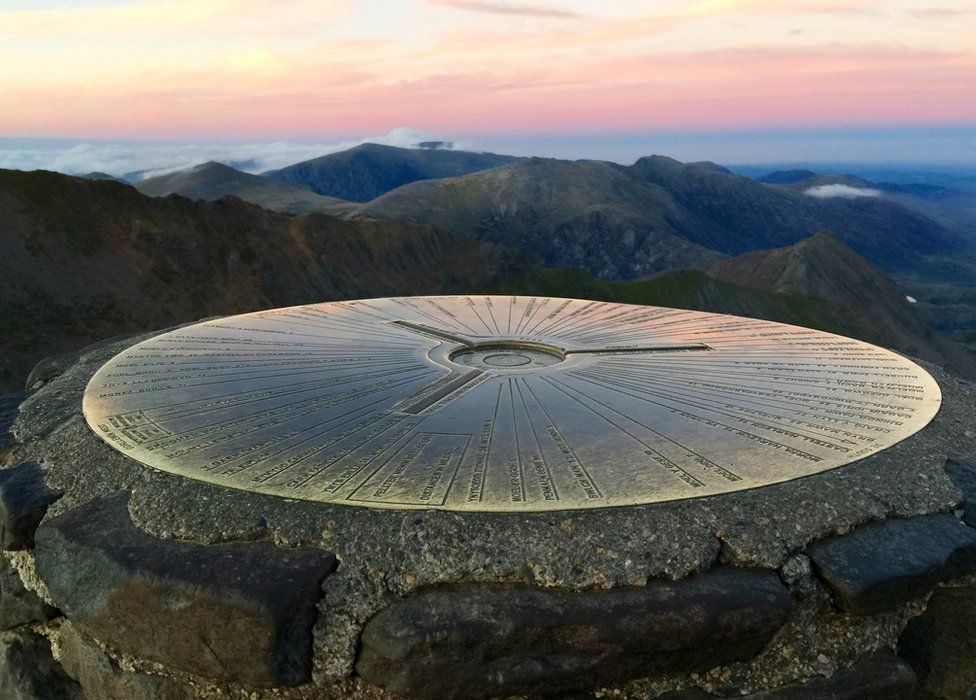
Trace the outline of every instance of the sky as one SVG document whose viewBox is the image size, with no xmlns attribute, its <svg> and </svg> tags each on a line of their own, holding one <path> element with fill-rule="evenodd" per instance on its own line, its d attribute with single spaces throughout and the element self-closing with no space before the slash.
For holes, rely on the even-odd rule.
<svg viewBox="0 0 976 700">
<path fill-rule="evenodd" d="M 403 0 L 0 0 L 0 138 L 0 165 L 40 163 L 88 152 L 93 166 L 128 148 L 137 166 L 166 167 L 160 154 L 212 150 L 235 157 L 251 152 L 305 153 L 369 139 L 398 143 L 411 133 L 497 151 L 625 160 L 650 149 L 686 158 L 736 162 L 807 160 L 827 148 L 831 157 L 976 162 L 976 1 L 967 0 Z"/>
</svg>

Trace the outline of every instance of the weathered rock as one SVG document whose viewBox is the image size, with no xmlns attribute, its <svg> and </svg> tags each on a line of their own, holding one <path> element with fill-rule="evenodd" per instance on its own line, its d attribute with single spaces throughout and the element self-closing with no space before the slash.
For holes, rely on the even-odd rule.
<svg viewBox="0 0 976 700">
<path fill-rule="evenodd" d="M 864 525 L 845 535 L 831 537 L 813 544 L 806 550 L 816 572 L 830 587 L 836 604 L 844 611 L 859 614 L 871 614 L 896 608 L 927 593 L 939 582 L 976 570 L 976 531 L 950 515 L 928 515 Z"/>
<path fill-rule="evenodd" d="M 933 594 L 924 613 L 910 621 L 899 640 L 899 653 L 913 668 L 919 680 L 920 688 L 932 696 L 952 700 L 972 697 L 976 692 L 976 588 L 972 587 L 938 588 Z"/>
<path fill-rule="evenodd" d="M 839 670 L 828 678 L 820 678 L 745 696 L 749 700 L 910 700 L 914 698 L 916 683 L 915 675 L 911 668 L 890 651 L 884 650 L 869 655 L 850 667 Z"/>
<path fill-rule="evenodd" d="M 916 679 L 913 669 L 889 650 L 882 650 L 867 655 L 848 668 L 840 669 L 827 678 L 817 678 L 747 695 L 739 696 L 743 700 L 910 700 L 915 699 Z M 713 695 L 698 688 L 692 688 L 684 690 L 671 691 L 659 696 L 656 700 L 711 700 L 720 696 Z"/>
<path fill-rule="evenodd" d="M 78 361 L 82 353 L 76 351 L 46 357 L 37 362 L 29 373 L 25 384 L 28 390 L 36 390 L 51 380 L 63 374 L 66 369 Z"/>
<path fill-rule="evenodd" d="M 44 471 L 36 462 L 25 462 L 0 471 L 0 544 L 6 550 L 20 550 L 33 548 L 35 530 L 50 506 L 60 495 L 47 487 L 43 477 Z"/>
<path fill-rule="evenodd" d="M 138 340 L 138 334 L 128 333 L 123 333 L 106 337 L 92 345 L 76 350 L 44 357 L 35 364 L 28 375 L 25 385 L 28 391 L 35 391 L 63 374 L 70 368 L 77 363 L 94 347 L 106 344 L 112 344 L 129 339 Z"/>
<path fill-rule="evenodd" d="M 711 700 L 718 697 L 696 687 L 682 690 L 669 691 L 658 696 L 654 700 Z"/>
<path fill-rule="evenodd" d="M 963 521 L 972 526 L 976 526 L 976 461 L 959 456 L 952 456 L 947 459 L 945 470 L 953 482 L 963 493 L 965 498 L 963 504 Z"/>
<path fill-rule="evenodd" d="M 69 677 L 54 659 L 47 639 L 33 632 L 7 633 L 0 637 L 0 698 L 7 700 L 83 700 L 83 695 L 80 686 Z"/>
<path fill-rule="evenodd" d="M 0 558 L 0 631 L 9 630 L 26 624 L 48 620 L 57 614 L 56 610 L 44 602 L 33 592 L 26 589 L 18 574 L 12 568 L 6 559 Z"/>
<path fill-rule="evenodd" d="M 53 519 L 39 527 L 36 538 L 37 572 L 47 585 L 54 601 L 81 631 L 135 657 L 218 680 L 230 680 L 255 686 L 296 685 L 310 680 L 312 631 L 323 579 L 336 568 L 335 556 L 317 549 L 282 549 L 267 541 L 205 545 L 155 538 L 136 528 L 129 517 L 126 494 L 99 499 Z"/>
<path fill-rule="evenodd" d="M 17 393 L 0 395 L 0 451 L 6 450 L 16 442 L 16 439 L 10 430 L 18 415 L 20 405 L 29 394 L 29 392 L 19 392 Z"/>
<path fill-rule="evenodd" d="M 104 651 L 77 631 L 70 622 L 65 622 L 60 628 L 60 662 L 68 674 L 80 683 L 87 700 L 182 700 L 192 698 L 192 689 L 176 680 L 159 675 L 127 671 L 123 669 Z"/>
<path fill-rule="evenodd" d="M 367 680 L 401 695 L 434 698 L 565 692 L 593 688 L 613 682 L 659 673 L 700 670 L 754 656 L 785 621 L 792 606 L 792 599 L 774 572 L 720 568 L 676 582 L 655 581 L 645 586 L 602 591 L 574 592 L 519 586 L 456 585 L 435 588 L 393 603 L 365 626 L 357 670 Z"/>
</svg>

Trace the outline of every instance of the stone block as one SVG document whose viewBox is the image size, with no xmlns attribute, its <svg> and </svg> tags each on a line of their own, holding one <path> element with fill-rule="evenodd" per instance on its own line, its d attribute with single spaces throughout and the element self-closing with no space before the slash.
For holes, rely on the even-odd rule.
<svg viewBox="0 0 976 700">
<path fill-rule="evenodd" d="M 61 496 L 47 487 L 43 478 L 43 469 L 36 462 L 26 462 L 0 470 L 0 544 L 6 550 L 20 550 L 33 548 L 35 530 L 46 513 L 48 507 Z"/>
<path fill-rule="evenodd" d="M 462 585 L 438 587 L 395 602 L 368 623 L 362 637 L 362 651 L 356 668 L 363 678 L 394 693 L 412 697 L 438 698 L 574 692 L 654 674 L 701 670 L 750 658 L 760 651 L 789 615 L 793 600 L 774 572 L 721 567 L 677 582 L 655 581 L 644 586 L 597 591 L 575 592 L 514 585 Z"/>
<path fill-rule="evenodd" d="M 233 681 L 257 687 L 296 685 L 311 680 L 311 632 L 324 579 L 337 567 L 334 555 L 313 548 L 287 549 L 262 541 L 207 545 L 155 538 L 136 528 L 129 515 L 126 494 L 98 499 L 51 520 L 39 528 L 36 537 L 37 570 L 56 604 L 82 632 L 130 655 L 211 679 Z"/>
<path fill-rule="evenodd" d="M 26 589 L 17 573 L 5 558 L 0 558 L 0 631 L 6 631 L 26 624 L 45 621 L 55 616 L 57 611 L 43 601 L 33 592 Z"/>
<path fill-rule="evenodd" d="M 976 587 L 938 588 L 933 594 L 924 613 L 910 621 L 899 640 L 899 653 L 912 667 L 918 677 L 920 688 L 931 697 L 953 700 L 976 697 Z"/>
<path fill-rule="evenodd" d="M 60 661 L 66 672 L 80 684 L 87 700 L 189 700 L 193 697 L 192 688 L 176 680 L 159 675 L 127 671 L 123 669 L 104 651 L 77 631 L 70 622 L 65 622 L 60 629 Z"/>
<path fill-rule="evenodd" d="M 937 583 L 976 570 L 976 529 L 970 528 L 952 515 L 942 514 L 890 520 L 864 525 L 845 535 L 831 537 L 812 544 L 806 551 L 818 575 L 831 589 L 836 604 L 844 611 L 857 614 L 872 614 L 895 609 L 928 593 Z"/>
<path fill-rule="evenodd" d="M 868 655 L 850 667 L 838 670 L 829 677 L 815 679 L 745 696 L 744 700 L 911 700 L 915 697 L 916 679 L 912 669 L 891 651 L 883 650 Z"/>
<path fill-rule="evenodd" d="M 83 700 L 83 694 L 80 686 L 68 676 L 52 656 L 50 645 L 47 639 L 33 632 L 7 633 L 0 635 L 0 697 L 4 700 Z"/>
</svg>

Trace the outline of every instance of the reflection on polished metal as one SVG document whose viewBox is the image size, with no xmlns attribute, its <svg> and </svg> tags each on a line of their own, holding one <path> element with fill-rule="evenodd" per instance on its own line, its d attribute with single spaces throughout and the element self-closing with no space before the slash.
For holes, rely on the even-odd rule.
<svg viewBox="0 0 976 700">
<path fill-rule="evenodd" d="M 922 429 L 938 411 L 942 395 L 935 381 L 919 366 L 896 354 L 856 340 L 774 322 L 676 309 L 541 297 L 449 296 L 375 299 L 286 308 L 203 322 L 137 344 L 110 360 L 92 379 L 84 396 L 84 413 L 92 429 L 113 447 L 153 468 L 220 485 L 299 499 L 384 508 L 434 508 L 465 511 L 540 511 L 640 504 L 747 489 L 825 471 L 879 451 Z"/>
</svg>

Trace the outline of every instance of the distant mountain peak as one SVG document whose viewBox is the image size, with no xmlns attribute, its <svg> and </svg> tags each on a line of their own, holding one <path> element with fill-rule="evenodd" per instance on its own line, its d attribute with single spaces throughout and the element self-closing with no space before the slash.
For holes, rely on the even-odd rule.
<svg viewBox="0 0 976 700">
<path fill-rule="evenodd" d="M 683 177 L 697 178 L 715 176 L 729 176 L 734 178 L 738 177 L 726 168 L 713 162 L 705 161 L 686 163 L 667 156 L 657 155 L 650 155 L 638 159 L 630 168 L 633 172 L 638 173 L 646 179 L 660 183 Z"/>
<path fill-rule="evenodd" d="M 798 242 L 796 246 L 805 248 L 809 247 L 820 248 L 841 248 L 855 255 L 857 254 L 849 247 L 845 244 L 828 229 L 820 229 L 813 235 Z"/>
<path fill-rule="evenodd" d="M 767 184 L 776 184 L 785 185 L 797 183 L 817 177 L 818 173 L 808 169 L 789 169 L 787 170 L 779 170 L 773 171 L 763 176 L 756 178 L 759 182 Z"/>
<path fill-rule="evenodd" d="M 126 182 L 123 178 L 117 177 L 101 171 L 93 171 L 80 176 L 85 179 L 96 180 L 108 180 L 122 182 Z"/>
<path fill-rule="evenodd" d="M 431 147 L 405 148 L 373 143 L 365 143 L 344 151 L 324 155 L 264 174 L 269 179 L 290 185 L 309 189 L 319 194 L 357 202 L 366 202 L 399 187 L 416 181 L 459 176 L 503 165 L 519 159 L 512 156 L 456 150 L 445 146 L 445 142 L 427 142 Z"/>
<path fill-rule="evenodd" d="M 222 162 L 208 161 L 186 169 L 146 179 L 135 185 L 139 191 L 150 196 L 163 196 L 178 194 L 192 199 L 213 200 L 229 197 L 235 197 L 275 211 L 296 214 L 322 212 L 337 216 L 346 216 L 355 205 L 241 171 Z"/>
<path fill-rule="evenodd" d="M 636 168 L 645 167 L 651 167 L 677 169 L 684 168 L 687 164 L 671 157 L 657 154 L 639 157 L 632 167 Z"/>
<path fill-rule="evenodd" d="M 423 150 L 453 150 L 454 146 L 453 142 L 445 141 L 423 141 L 416 144 L 412 147 Z"/>
<path fill-rule="evenodd" d="M 231 166 L 218 161 L 210 160 L 192 167 L 191 169 L 195 171 L 216 170 L 227 171 L 242 172 Z"/>
</svg>

